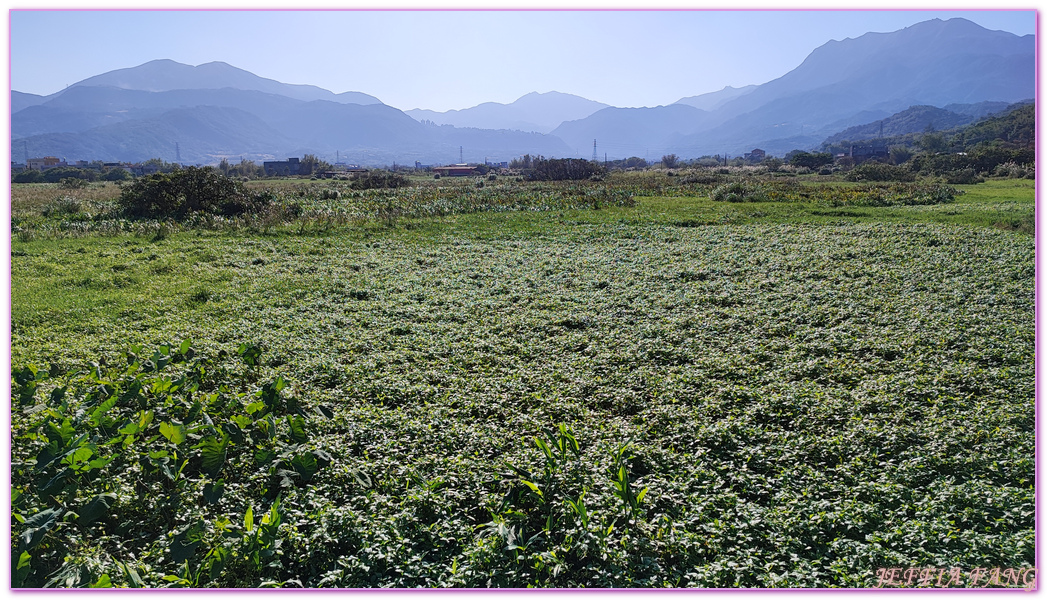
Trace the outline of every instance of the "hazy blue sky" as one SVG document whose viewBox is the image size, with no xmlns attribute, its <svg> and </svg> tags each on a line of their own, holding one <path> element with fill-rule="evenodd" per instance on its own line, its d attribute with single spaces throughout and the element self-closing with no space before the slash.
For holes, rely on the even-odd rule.
<svg viewBox="0 0 1047 600">
<path fill-rule="evenodd" d="M 830 40 L 896 30 L 927 19 L 963 17 L 987 27 L 1023 35 L 1035 33 L 1036 11 L 766 11 L 662 11 L 608 10 L 568 11 L 250 11 L 16 10 L 11 12 L 11 89 L 47 95 L 90 76 L 163 58 L 193 65 L 219 60 L 281 82 L 311 84 L 336 92 L 362 91 L 400 109 L 425 108 L 440 110 L 469 107 L 485 101 L 510 102 L 529 92 L 563 91 L 618 106 L 657 106 L 717 89 L 769 82 L 799 65 L 811 51 Z"/>
</svg>

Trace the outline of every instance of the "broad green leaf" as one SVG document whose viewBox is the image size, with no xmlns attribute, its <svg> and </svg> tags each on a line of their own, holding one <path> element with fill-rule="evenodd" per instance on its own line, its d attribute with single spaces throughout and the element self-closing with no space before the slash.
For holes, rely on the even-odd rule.
<svg viewBox="0 0 1047 600">
<path fill-rule="evenodd" d="M 201 468 L 204 472 L 212 477 L 216 477 L 224 466 L 227 456 L 226 450 L 229 438 L 224 436 L 221 442 L 213 436 L 207 436 L 195 447 L 201 449 L 201 453 L 202 463 Z"/>
<path fill-rule="evenodd" d="M 544 495 L 543 493 L 536 484 L 530 481 L 525 480 L 521 479 L 520 481 L 534 492 L 544 501 Z"/>
<path fill-rule="evenodd" d="M 319 465 L 314 455 L 309 452 L 304 454 L 296 455 L 291 461 L 291 466 L 299 475 L 303 482 L 309 482 L 319 469 Z"/>
<path fill-rule="evenodd" d="M 217 504 L 225 490 L 224 480 L 217 480 L 219 481 L 206 483 L 203 490 L 203 498 L 210 504 Z"/>
<path fill-rule="evenodd" d="M 257 366 L 259 358 L 262 352 L 260 348 L 254 345 L 246 343 L 241 343 L 236 352 L 247 366 Z"/>
<path fill-rule="evenodd" d="M 114 587 L 112 583 L 108 574 L 102 574 L 98 581 L 89 585 L 88 588 L 110 588 Z"/>
<path fill-rule="evenodd" d="M 543 452 L 547 459 L 551 460 L 554 458 L 554 454 L 544 440 L 536 436 L 534 439 L 535 443 L 539 449 Z"/>
<path fill-rule="evenodd" d="M 95 426 L 99 425 L 103 416 L 110 410 L 116 406 L 117 402 L 117 397 L 111 397 L 93 410 L 90 416 L 90 422 Z"/>
<path fill-rule="evenodd" d="M 68 442 L 76 432 L 69 419 L 64 419 L 57 427 L 53 422 L 49 421 L 44 425 L 44 432 L 50 440 L 57 442 L 61 448 Z"/>
<path fill-rule="evenodd" d="M 132 588 L 142 588 L 146 587 L 137 570 L 137 568 L 129 566 L 125 562 L 115 561 L 121 568 L 126 578 L 127 578 L 128 586 Z"/>
<path fill-rule="evenodd" d="M 204 528 L 202 522 L 198 520 L 184 528 L 173 536 L 170 547 L 170 557 L 173 562 L 178 563 L 182 563 L 188 560 L 194 556 L 203 539 Z"/>
<path fill-rule="evenodd" d="M 230 555 L 230 550 L 222 546 L 215 546 L 209 553 L 204 562 L 207 569 L 209 578 L 213 581 L 218 580 Z"/>
<path fill-rule="evenodd" d="M 172 423 L 162 423 L 159 429 L 160 433 L 170 442 L 177 446 L 186 440 L 186 430 L 185 425 Z"/>
<path fill-rule="evenodd" d="M 12 587 L 20 587 L 32 570 L 31 563 L 31 556 L 27 551 L 23 551 L 20 555 L 12 577 Z"/>
<path fill-rule="evenodd" d="M 256 466 L 263 466 L 271 463 L 276 457 L 276 453 L 272 449 L 264 448 L 257 448 L 254 454 L 254 458 Z"/>
<path fill-rule="evenodd" d="M 643 499 L 649 490 L 649 487 L 645 487 L 636 497 L 636 501 L 635 502 L 638 507 L 643 500 Z"/>
<path fill-rule="evenodd" d="M 112 494 L 100 494 L 76 511 L 79 516 L 76 522 L 82 526 L 86 526 L 104 516 L 112 505 L 116 502 L 116 496 Z"/>
<path fill-rule="evenodd" d="M 194 401 L 193 405 L 190 408 L 185 418 L 184 423 L 187 425 L 195 421 L 200 414 L 203 409 L 203 405 L 198 401 Z"/>
<path fill-rule="evenodd" d="M 308 433 L 306 432 L 304 419 L 300 416 L 296 416 L 294 417 L 288 416 L 287 421 L 289 429 L 289 437 L 292 442 L 301 444 L 307 442 L 309 438 Z"/>
<path fill-rule="evenodd" d="M 63 386 L 53 389 L 50 395 L 49 403 L 54 406 L 61 404 L 67 392 L 67 386 Z"/>
<path fill-rule="evenodd" d="M 60 509 L 51 508 L 37 513 L 26 519 L 25 525 L 25 529 L 20 536 L 20 542 L 24 550 L 31 550 L 37 546 L 42 542 L 45 535 L 53 528 L 64 511 Z"/>
<path fill-rule="evenodd" d="M 67 453 L 62 459 L 62 463 L 69 465 L 75 469 L 87 468 L 83 464 L 91 458 L 95 453 L 96 448 L 92 445 L 81 446 Z"/>
</svg>

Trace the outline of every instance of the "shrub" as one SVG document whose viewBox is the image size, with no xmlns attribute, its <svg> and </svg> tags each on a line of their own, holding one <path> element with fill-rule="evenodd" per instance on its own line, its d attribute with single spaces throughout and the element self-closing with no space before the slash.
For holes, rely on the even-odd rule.
<svg viewBox="0 0 1047 600">
<path fill-rule="evenodd" d="M 400 174 L 381 171 L 371 171 L 366 174 L 354 177 L 351 183 L 352 189 L 356 190 L 379 189 L 388 189 L 406 187 L 410 187 L 410 182 L 408 178 Z"/>
<path fill-rule="evenodd" d="M 588 179 L 594 175 L 601 175 L 604 169 L 597 163 L 582 159 L 549 159 L 537 158 L 532 161 L 532 169 L 528 176 L 528 180 L 533 181 L 576 180 Z"/>
<path fill-rule="evenodd" d="M 12 179 L 12 183 L 39 183 L 44 182 L 44 178 L 42 172 L 34 170 L 25 170 L 14 175 Z"/>
<path fill-rule="evenodd" d="M 710 196 L 712 200 L 716 201 L 737 202 L 765 202 L 770 200 L 766 190 L 758 184 L 751 182 L 735 182 L 714 188 Z"/>
<path fill-rule="evenodd" d="M 725 179 L 716 172 L 712 173 L 705 171 L 698 171 L 683 178 L 679 183 L 686 184 L 715 184 L 720 183 Z"/>
<path fill-rule="evenodd" d="M 106 181 L 125 181 L 131 179 L 132 177 L 131 173 L 122 168 L 114 168 L 106 173 L 103 178 Z"/>
<path fill-rule="evenodd" d="M 946 182 L 950 184 L 975 184 L 984 182 L 984 178 L 980 177 L 978 173 L 972 168 L 966 168 L 949 172 L 945 174 Z"/>
<path fill-rule="evenodd" d="M 849 181 L 891 181 L 910 182 L 915 180 L 915 174 L 905 167 L 879 163 L 870 162 L 859 165 L 849 172 L 845 178 Z"/>
<path fill-rule="evenodd" d="M 79 199 L 67 196 L 65 197 L 57 198 L 43 207 L 41 213 L 44 217 L 78 214 L 83 208 L 83 204 Z"/>
<path fill-rule="evenodd" d="M 68 177 L 60 179 L 59 186 L 62 189 L 81 189 L 88 186 L 88 182 L 85 180 L 73 177 Z"/>
<path fill-rule="evenodd" d="M 834 158 L 829 152 L 810 153 L 803 151 L 799 151 L 787 155 L 788 164 L 799 167 L 805 167 L 813 169 L 833 164 Z"/>
<path fill-rule="evenodd" d="M 992 176 L 996 177 L 1011 178 L 1034 178 L 1035 174 L 1035 167 L 1030 164 L 1023 165 L 1013 162 L 1007 162 L 997 165 L 992 172 Z"/>
<path fill-rule="evenodd" d="M 265 195 L 251 196 L 241 183 L 225 176 L 212 167 L 189 167 L 169 173 L 157 173 L 137 180 L 122 191 L 118 204 L 122 211 L 130 217 L 149 218 L 170 218 L 181 219 L 193 213 L 200 212 L 225 216 L 232 216 L 258 210 L 271 201 L 271 197 Z"/>
</svg>

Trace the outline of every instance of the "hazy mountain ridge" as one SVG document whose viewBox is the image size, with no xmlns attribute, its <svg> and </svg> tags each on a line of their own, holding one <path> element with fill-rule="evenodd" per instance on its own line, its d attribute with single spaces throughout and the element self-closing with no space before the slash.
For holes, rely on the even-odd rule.
<svg viewBox="0 0 1047 600">
<path fill-rule="evenodd" d="M 927 105 L 911 107 L 888 117 L 845 129 L 824 140 L 823 144 L 834 144 L 845 140 L 854 141 L 864 140 L 908 134 L 949 129 L 972 123 L 989 115 L 1004 112 L 1017 106 L 1004 102 L 983 102 L 976 104 L 952 104 L 942 108 Z"/>
<path fill-rule="evenodd" d="M 458 127 L 467 127 L 514 130 L 543 133 L 549 133 L 563 122 L 584 118 L 602 109 L 609 107 L 609 105 L 573 95 L 553 91 L 544 93 L 531 92 L 508 104 L 489 102 L 465 109 L 440 112 L 423 109 L 412 109 L 403 112 L 419 121 L 428 120 L 440 125 L 452 125 Z"/>
<path fill-rule="evenodd" d="M 467 161 L 506 160 L 525 153 L 589 158 L 596 139 L 598 157 L 658 156 L 672 152 L 684 157 L 727 153 L 735 156 L 757 147 L 777 156 L 794 149 L 813 149 L 842 130 L 889 118 L 916 106 L 928 106 L 974 119 L 993 111 L 988 103 L 1007 104 L 1035 96 L 1035 39 L 982 28 L 964 19 L 933 20 L 890 33 L 873 33 L 821 45 L 796 68 L 771 82 L 683 98 L 672 105 L 649 108 L 619 108 L 560 92 L 527 94 L 511 104 L 488 103 L 448 113 L 418 110 L 403 112 L 376 101 L 346 102 L 351 97 L 310 86 L 282 84 L 218 62 L 193 67 L 169 61 L 157 61 L 92 77 L 46 98 L 12 91 L 12 144 L 20 157 L 27 142 L 33 155 L 51 154 L 76 159 L 104 158 L 102 154 L 80 155 L 81 149 L 105 150 L 104 157 L 122 160 L 126 148 L 153 148 L 159 158 L 174 159 L 167 149 L 179 140 L 184 161 L 216 162 L 214 153 L 237 140 L 254 149 L 257 136 L 217 129 L 209 139 L 206 130 L 181 132 L 167 113 L 202 106 L 239 109 L 259 120 L 273 135 L 265 154 L 279 156 L 308 152 L 331 158 L 338 152 L 348 161 L 383 161 L 458 162 L 460 146 Z M 456 125 L 428 126 L 418 121 L 451 120 Z M 549 135 L 520 133 L 529 129 L 538 131 L 556 122 Z M 119 139 L 115 131 L 153 142 Z M 161 129 L 146 136 L 150 124 Z M 232 148 L 228 154 L 251 154 Z"/>
<path fill-rule="evenodd" d="M 714 110 L 731 100 L 749 93 L 755 90 L 759 86 L 755 85 L 748 85 L 741 88 L 736 88 L 727 86 L 721 90 L 700 95 L 682 98 L 675 103 L 677 104 L 684 104 L 708 111 Z"/>
<path fill-rule="evenodd" d="M 33 106 L 42 103 L 47 100 L 45 96 L 20 92 L 13 90 L 11 92 L 11 110 L 12 114 L 30 106 Z"/>
<path fill-rule="evenodd" d="M 381 103 L 377 98 L 360 92 L 346 92 L 340 95 L 314 85 L 288 84 L 261 77 L 223 62 L 216 61 L 195 66 L 187 65 L 166 59 L 159 59 L 135 67 L 115 70 L 85 79 L 73 86 L 106 87 L 153 92 L 160 92 L 184 89 L 215 89 L 228 88 L 257 91 L 275 94 L 299 100 L 327 100 L 345 103 L 368 104 Z"/>
<path fill-rule="evenodd" d="M 853 116 L 863 111 L 876 110 L 891 114 L 919 104 L 939 106 L 958 102 L 973 103 L 987 100 L 1012 102 L 1035 95 L 1035 38 L 990 31 L 963 19 L 927 21 L 893 33 L 871 33 L 852 39 L 830 42 L 818 48 L 796 69 L 724 105 L 715 115 L 723 124 L 693 136 L 675 148 L 690 147 L 692 152 L 715 152 L 718 147 L 736 155 L 757 146 L 773 154 L 787 153 L 790 139 L 802 139 L 812 147 L 834 132 L 826 126 L 858 125 Z"/>
<path fill-rule="evenodd" d="M 507 160 L 517 154 L 565 155 L 571 151 L 560 140 L 546 136 L 509 135 L 493 131 L 467 131 L 427 127 L 394 108 L 376 102 L 363 104 L 324 100 L 306 101 L 260 90 L 206 87 L 210 82 L 191 80 L 181 82 L 196 88 L 149 91 L 113 86 L 89 86 L 81 82 L 49 97 L 27 98 L 44 100 L 12 114 L 12 147 L 18 157 L 23 155 L 27 144 L 32 155 L 57 155 L 72 159 L 137 160 L 155 157 L 173 161 L 178 153 L 185 162 L 217 162 L 224 154 L 259 159 L 315 153 L 332 159 L 339 154 L 349 161 L 374 161 L 378 164 L 410 160 L 444 163 L 458 161 L 460 146 L 468 145 L 468 157 L 477 161 L 490 154 L 492 159 Z M 228 126 L 239 125 L 253 129 L 237 134 L 226 127 L 180 131 L 175 114 L 205 108 L 223 107 L 249 115 L 255 120 L 233 119 Z M 98 77 L 84 81 L 126 83 L 127 79 Z M 257 136 L 256 132 L 267 132 L 268 138 Z"/>
</svg>

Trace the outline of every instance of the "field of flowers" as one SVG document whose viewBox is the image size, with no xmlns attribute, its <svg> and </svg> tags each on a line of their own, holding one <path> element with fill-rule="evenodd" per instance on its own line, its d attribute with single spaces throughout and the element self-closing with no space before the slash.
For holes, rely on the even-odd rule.
<svg viewBox="0 0 1047 600">
<path fill-rule="evenodd" d="M 690 210 L 721 210 L 717 202 L 673 195 L 672 202 L 611 190 L 592 202 L 549 198 L 540 210 L 454 210 L 413 226 L 401 212 L 395 224 L 313 228 L 288 225 L 271 230 L 189 228 L 166 233 L 16 237 L 12 249 L 12 574 L 17 586 L 681 587 L 872 587 L 887 569 L 1025 569 L 1034 565 L 1034 238 L 1001 228 L 874 221 L 715 224 Z M 302 211 L 318 211 L 340 199 L 303 194 Z M 928 206 L 889 206 L 884 211 L 912 210 L 916 222 Z M 487 204 L 507 203 L 487 186 Z"/>
</svg>

